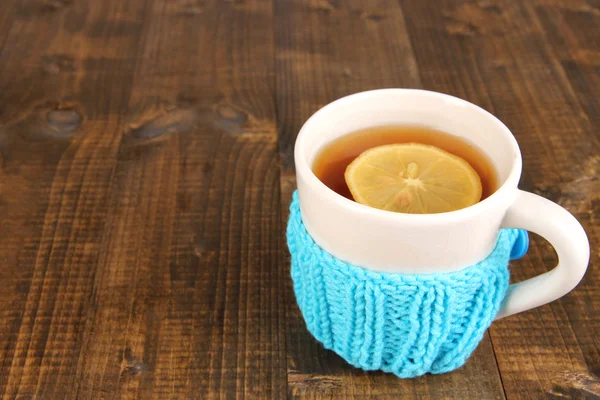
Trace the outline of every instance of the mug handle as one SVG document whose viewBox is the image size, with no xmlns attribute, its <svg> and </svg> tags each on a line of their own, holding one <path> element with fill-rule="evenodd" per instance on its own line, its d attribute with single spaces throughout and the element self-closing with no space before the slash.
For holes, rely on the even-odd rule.
<svg viewBox="0 0 600 400">
<path fill-rule="evenodd" d="M 517 196 L 513 204 L 509 208 L 501 225 L 502 228 L 521 228 L 536 233 L 548 240 L 555 250 L 558 256 L 558 265 L 552 270 L 521 282 L 509 285 L 504 301 L 496 317 L 498 319 L 540 306 L 558 299 L 574 289 L 583 277 L 587 268 L 590 256 L 590 249 L 587 236 L 581 224 L 566 210 L 560 206 L 542 197 L 532 193 L 518 190 Z"/>
</svg>

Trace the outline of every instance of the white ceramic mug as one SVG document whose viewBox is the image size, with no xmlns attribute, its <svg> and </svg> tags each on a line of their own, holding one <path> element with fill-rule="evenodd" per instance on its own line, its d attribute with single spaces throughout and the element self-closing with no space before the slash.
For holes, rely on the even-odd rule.
<svg viewBox="0 0 600 400">
<path fill-rule="evenodd" d="M 381 89 L 354 94 L 335 101 L 316 112 L 301 128 L 295 144 L 295 163 L 301 212 L 307 231 L 322 248 L 341 260 L 377 271 L 405 273 L 427 273 L 455 271 L 485 259 L 493 251 L 500 228 L 521 228 L 541 235 L 553 245 L 560 261 L 553 270 L 522 282 L 511 285 L 497 319 L 554 301 L 572 290 L 584 276 L 589 260 L 589 242 L 581 225 L 568 211 L 547 199 L 517 188 L 522 168 L 521 154 L 514 136 L 500 120 L 481 108 L 461 99 L 435 92 L 409 89 Z M 316 155 L 325 144 L 348 133 L 368 127 L 399 124 L 428 126 L 464 138 L 485 152 L 496 168 L 499 179 L 499 189 L 486 199 L 470 207 L 448 213 L 416 215 L 396 213 L 368 207 L 347 199 L 328 188 L 313 174 L 311 167 Z"/>
</svg>

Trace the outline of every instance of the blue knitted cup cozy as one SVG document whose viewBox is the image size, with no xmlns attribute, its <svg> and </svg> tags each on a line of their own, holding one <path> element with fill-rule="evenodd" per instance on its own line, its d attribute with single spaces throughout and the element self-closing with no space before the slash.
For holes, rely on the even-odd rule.
<svg viewBox="0 0 600 400">
<path fill-rule="evenodd" d="M 527 237 L 526 232 L 510 229 L 501 230 L 494 250 L 485 260 L 459 271 L 429 274 L 404 274 L 375 272 L 341 261 L 319 247 L 307 232 L 302 222 L 297 194 L 295 192 L 287 228 L 287 239 L 292 261 L 291 272 L 296 299 L 309 331 L 326 348 L 334 351 L 352 365 L 365 370 L 380 370 L 393 373 L 402 378 L 416 377 L 428 373 L 445 373 L 462 366 L 477 346 L 499 309 L 506 292 L 509 281 L 508 261 L 510 257 L 517 258 L 523 255 L 523 242 Z M 516 256 L 513 247 L 518 237 L 519 243 Z"/>
</svg>

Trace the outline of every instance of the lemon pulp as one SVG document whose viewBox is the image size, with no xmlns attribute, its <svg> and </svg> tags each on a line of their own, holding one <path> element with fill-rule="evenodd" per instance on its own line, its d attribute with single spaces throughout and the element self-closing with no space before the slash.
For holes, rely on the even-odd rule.
<svg viewBox="0 0 600 400">
<path fill-rule="evenodd" d="M 379 146 L 365 151 L 349 164 L 345 172 L 345 180 L 355 201 L 365 205 L 384 210 L 405 213 L 420 214 L 449 212 L 470 206 L 480 201 L 482 190 L 480 177 L 466 160 L 433 146 L 415 143 L 405 143 Z"/>
</svg>

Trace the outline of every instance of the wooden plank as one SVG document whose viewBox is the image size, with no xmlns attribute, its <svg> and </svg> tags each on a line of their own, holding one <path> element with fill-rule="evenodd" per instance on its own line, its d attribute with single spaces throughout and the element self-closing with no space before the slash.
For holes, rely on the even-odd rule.
<svg viewBox="0 0 600 400">
<path fill-rule="evenodd" d="M 443 1 L 434 9 L 417 2 L 403 2 L 404 11 L 412 16 L 407 25 L 413 43 L 423 43 L 415 51 L 424 86 L 464 97 L 489 109 L 510 127 L 519 141 L 524 159 L 523 188 L 546 196 L 567 208 L 581 221 L 590 237 L 592 248 L 598 248 L 597 208 L 599 188 L 598 173 L 600 144 L 581 100 L 585 93 L 580 86 L 573 85 L 555 51 L 560 40 L 557 34 L 543 32 L 533 9 L 518 2 L 461 2 Z M 598 311 L 593 305 L 598 297 L 599 276 L 594 266 L 599 260 L 594 254 L 590 269 L 579 288 L 561 300 L 534 310 L 493 323 L 491 335 L 507 399 L 568 396 L 579 391 L 579 397 L 591 393 L 581 388 L 581 382 L 590 382 L 589 389 L 598 378 Z M 520 280 L 541 273 L 555 265 L 556 259 L 549 244 L 536 237 L 526 257 L 512 266 L 513 279 Z M 568 36 L 569 31 L 558 25 L 558 31 Z"/>
<path fill-rule="evenodd" d="M 538 22 L 537 26 L 546 36 L 549 42 L 548 51 L 554 55 L 562 68 L 571 90 L 578 103 L 580 112 L 574 115 L 579 122 L 579 126 L 584 133 L 581 138 L 582 145 L 591 146 L 596 150 L 595 156 L 586 159 L 583 167 L 586 174 L 569 184 L 569 190 L 563 190 L 560 197 L 584 224 L 589 237 L 592 250 L 589 272 L 578 290 L 566 299 L 565 315 L 573 329 L 571 334 L 583 353 L 587 371 L 583 372 L 564 371 L 551 376 L 552 388 L 550 393 L 558 398 L 568 396 L 575 398 L 600 398 L 600 309 L 593 306 L 600 295 L 598 287 L 600 275 L 594 267 L 600 264 L 600 254 L 594 250 L 600 248 L 600 227 L 598 221 L 600 198 L 600 103 L 593 93 L 600 85 L 600 51 L 598 46 L 600 34 L 597 29 L 587 30 L 597 26 L 600 21 L 600 8 L 589 3 L 579 1 L 562 4 L 554 1 L 538 1 L 528 6 L 529 14 Z M 560 29 L 561 35 L 554 29 Z"/>
<path fill-rule="evenodd" d="M 319 106 L 348 93 L 383 86 L 422 86 L 462 96 L 495 112 L 515 130 L 525 155 L 524 188 L 546 195 L 570 209 L 584 223 L 594 248 L 598 248 L 598 102 L 593 88 L 598 86 L 596 11 L 591 1 L 562 3 L 540 0 L 525 6 L 509 2 L 442 2 L 436 9 L 414 2 L 401 2 L 408 17 L 390 0 L 368 5 L 327 1 L 277 2 L 277 84 L 273 68 L 272 7 L 270 2 L 118 1 L 90 2 L 25 0 L 0 9 L 0 14 L 0 120 L 0 253 L 3 290 L 0 294 L 0 395 L 6 398 L 96 398 L 285 397 L 287 371 L 290 397 L 336 397 L 503 398 L 488 336 L 464 369 L 451 374 L 401 382 L 392 376 L 355 370 L 319 347 L 307 333 L 294 306 L 280 224 L 294 184 L 291 151 L 295 134 L 304 120 Z M 561 301 L 493 325 L 492 336 L 508 397 L 598 397 L 599 349 L 597 253 L 593 253 L 591 270 L 579 289 Z M 536 239 L 527 259 L 513 267 L 517 280 L 536 274 L 555 264 L 548 245 Z M 279 178 L 275 132 L 276 108 L 285 176 Z M 419 71 L 406 33 L 409 28 Z M 286 329 L 290 356 L 286 362 Z"/>
<path fill-rule="evenodd" d="M 284 280 L 289 279 L 279 262 L 282 247 L 277 139 L 275 121 L 272 28 L 272 7 L 269 1 L 215 2 L 151 2 L 139 66 L 134 79 L 133 90 L 126 117 L 127 126 L 119 148 L 99 269 L 94 289 L 94 309 L 86 320 L 85 358 L 81 363 L 78 377 L 82 382 L 77 398 L 119 397 L 128 398 L 284 398 L 286 393 Z"/>
<path fill-rule="evenodd" d="M 393 0 L 379 0 L 366 5 L 359 1 L 343 2 L 320 0 L 312 0 L 307 2 L 293 1 L 276 2 L 277 77 L 278 125 L 283 166 L 286 174 L 293 170 L 293 145 L 297 131 L 306 119 L 319 108 L 336 99 L 359 91 L 389 87 L 420 87 L 419 77 L 410 42 L 405 31 L 402 12 Z"/>
<path fill-rule="evenodd" d="M 385 87 L 420 87 L 421 83 L 411 44 L 405 28 L 405 16 L 395 1 L 382 0 L 368 3 L 356 1 L 344 2 L 315 0 L 276 2 L 276 26 L 277 104 L 280 151 L 283 165 L 282 190 L 282 203 L 286 208 L 295 185 L 293 170 L 293 145 L 296 134 L 305 120 L 320 107 L 335 99 L 354 92 Z M 421 398 L 425 399 L 454 398 L 504 398 L 500 380 L 488 335 L 465 367 L 451 374 L 408 380 L 401 380 L 390 374 L 367 373 L 349 366 L 332 352 L 324 350 L 307 331 L 294 299 L 294 295 L 288 280 L 288 367 L 289 395 L 293 398 Z"/>
<path fill-rule="evenodd" d="M 3 6 L 0 10 L 0 53 L 3 48 L 13 23 L 15 19 L 16 10 L 15 9 L 15 0 L 8 0 L 3 2 Z"/>
<path fill-rule="evenodd" d="M 566 3 L 538 0 L 528 7 L 531 15 L 539 21 L 539 26 L 547 37 L 552 46 L 550 50 L 554 53 L 561 65 L 579 103 L 581 108 L 585 113 L 592 126 L 596 127 L 600 125 L 600 101 L 594 93 L 596 88 L 600 87 L 600 50 L 598 43 L 600 35 L 597 29 L 600 18 L 600 7 L 594 7 L 593 3 L 582 1 L 574 1 Z M 595 128 L 593 132 L 600 138 L 600 132 Z"/>
<path fill-rule="evenodd" d="M 2 158 L 0 220 L 3 227 L 0 238 L 3 289 L 0 298 L 2 334 L 0 338 L 0 392 L 4 398 L 72 398 L 81 346 L 81 326 L 90 306 L 89 294 L 92 290 L 106 213 L 107 187 L 112 177 L 120 130 L 119 112 L 127 105 L 134 68 L 120 56 L 134 53 L 139 39 L 138 31 L 144 3 L 110 1 L 101 3 L 24 1 L 19 3 L 0 60 L 0 153 Z M 126 36 L 117 29 L 122 23 L 134 28 Z M 103 26 L 100 33 L 95 26 Z"/>
</svg>

